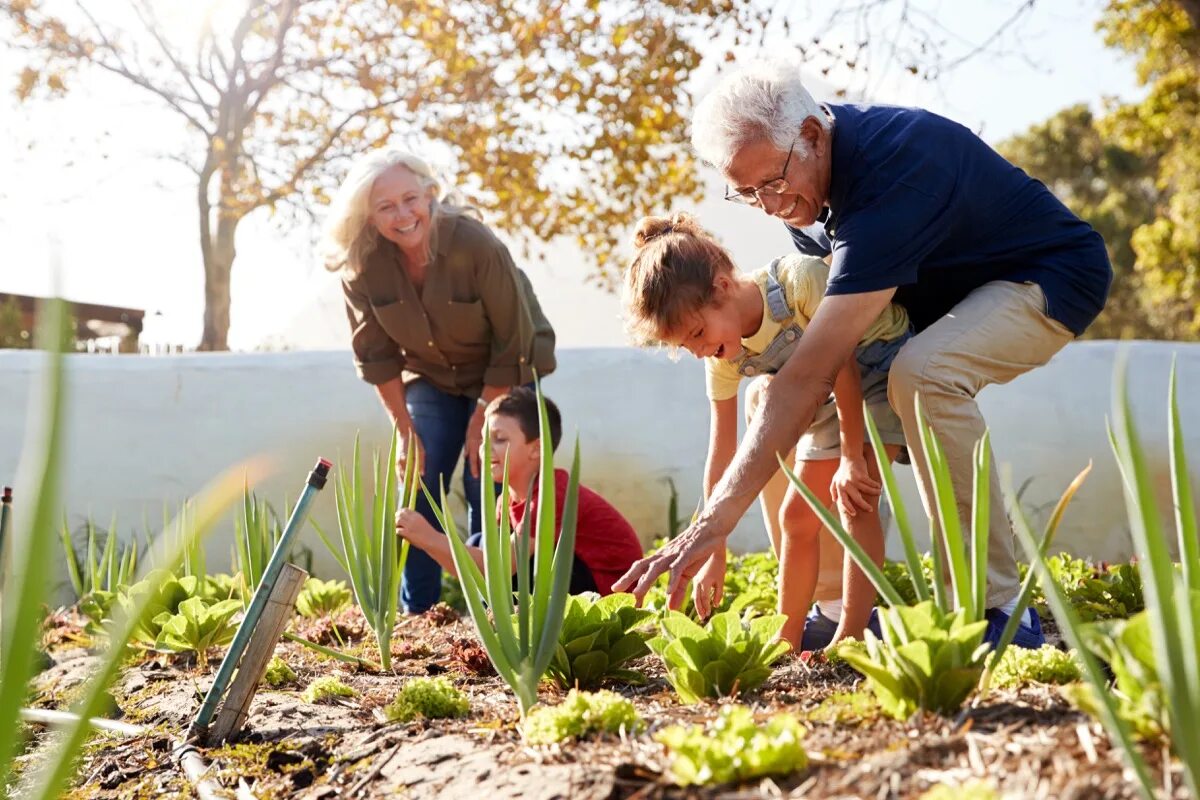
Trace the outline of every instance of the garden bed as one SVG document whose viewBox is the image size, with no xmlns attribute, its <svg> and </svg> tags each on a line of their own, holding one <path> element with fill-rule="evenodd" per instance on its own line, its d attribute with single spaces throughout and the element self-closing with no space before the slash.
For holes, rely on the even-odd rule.
<svg viewBox="0 0 1200 800">
<path fill-rule="evenodd" d="M 738 797 L 914 798 L 939 785 L 955 787 L 981 779 L 1005 796 L 1059 798 L 1134 798 L 1137 793 L 1096 721 L 1073 709 L 1055 686 L 995 691 L 955 719 L 928 715 L 900 723 L 876 713 L 862 692 L 847 700 L 860 678 L 849 666 L 786 657 L 763 688 L 740 699 L 765 717 L 777 711 L 790 711 L 805 724 L 809 769 L 785 778 L 737 786 L 679 789 L 663 777 L 664 751 L 651 734 L 669 724 L 702 722 L 715 717 L 716 703 L 682 705 L 664 678 L 658 658 L 650 655 L 637 664 L 650 678 L 644 687 L 613 687 L 632 700 L 650 727 L 637 736 L 592 738 L 550 747 L 527 747 L 517 727 L 517 707 L 503 680 L 474 671 L 488 666 L 473 645 L 475 633 L 470 620 L 426 615 L 401 619 L 393 643 L 393 675 L 373 674 L 324 658 L 296 643 L 282 643 L 277 651 L 297 673 L 297 680 L 277 689 L 263 688 L 257 695 L 243 736 L 234 744 L 205 751 L 222 786 L 235 791 L 240 781 L 257 797 L 527 798 L 617 798 Z M 149 728 L 149 734 L 129 739 L 99 736 L 84 753 L 72 798 L 190 796 L 191 789 L 169 760 L 171 742 L 194 716 L 216 665 L 202 670 L 177 658 L 149 655 L 129 667 L 112 693 L 119 709 L 112 715 Z M 382 711 L 409 677 L 445 674 L 470 696 L 471 711 L 464 719 L 399 724 L 382 722 Z M 93 657 L 77 645 L 71 617 L 63 617 L 50 630 L 55 664 L 38 678 L 35 705 L 61 708 L 86 673 Z M 314 678 L 336 674 L 358 694 L 312 705 L 299 696 Z M 561 692 L 543 683 L 541 700 L 555 702 Z M 1161 775 L 1161 757 L 1147 752 L 1151 764 Z M 957 787 L 949 797 L 970 797 Z"/>
</svg>

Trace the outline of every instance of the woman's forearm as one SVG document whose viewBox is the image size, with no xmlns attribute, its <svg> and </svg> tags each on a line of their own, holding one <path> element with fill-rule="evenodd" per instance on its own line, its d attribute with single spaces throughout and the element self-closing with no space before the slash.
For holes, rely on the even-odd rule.
<svg viewBox="0 0 1200 800">
<path fill-rule="evenodd" d="M 386 382 L 375 386 L 376 392 L 385 410 L 396 427 L 402 430 L 409 430 L 412 426 L 412 420 L 406 405 L 406 392 L 402 377 L 397 377 Z"/>
</svg>

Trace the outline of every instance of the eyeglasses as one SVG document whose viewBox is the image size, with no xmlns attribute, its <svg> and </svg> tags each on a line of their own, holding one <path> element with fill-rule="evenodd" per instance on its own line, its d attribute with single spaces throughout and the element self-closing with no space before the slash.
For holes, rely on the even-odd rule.
<svg viewBox="0 0 1200 800">
<path fill-rule="evenodd" d="M 756 188 L 747 189 L 739 192 L 728 186 L 724 198 L 725 200 L 738 203 L 752 205 L 760 205 L 763 195 L 779 195 L 784 193 L 790 188 L 786 178 L 791 156 L 794 150 L 795 140 L 794 138 L 786 158 L 781 175 L 777 178 L 768 181 Z"/>
</svg>

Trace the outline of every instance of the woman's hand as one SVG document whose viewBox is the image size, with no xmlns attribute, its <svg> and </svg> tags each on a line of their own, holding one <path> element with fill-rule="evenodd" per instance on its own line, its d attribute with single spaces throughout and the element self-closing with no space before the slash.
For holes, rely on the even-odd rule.
<svg viewBox="0 0 1200 800">
<path fill-rule="evenodd" d="M 396 533 L 410 542 L 420 547 L 422 542 L 437 533 L 425 518 L 415 510 L 407 509 L 401 509 L 396 512 L 395 523 Z"/>
<path fill-rule="evenodd" d="M 719 606 L 722 600 L 726 570 L 726 550 L 722 548 L 709 558 L 697 573 L 693 581 L 693 601 L 699 616 L 703 619 L 707 619 L 714 609 Z"/>
<path fill-rule="evenodd" d="M 864 458 L 850 458 L 842 457 L 838 468 L 833 477 L 830 488 L 832 498 L 836 506 L 847 516 L 854 517 L 860 512 L 870 513 L 877 508 L 878 499 L 882 489 L 881 484 L 871 476 Z"/>
<path fill-rule="evenodd" d="M 483 440 L 484 414 L 480 408 L 471 418 L 468 424 L 464 446 L 467 462 L 467 467 L 471 472 L 472 477 L 478 478 L 480 474 L 481 451 Z"/>
<path fill-rule="evenodd" d="M 418 477 L 422 474 L 425 461 L 423 445 L 410 420 L 407 425 L 396 422 L 398 440 L 397 441 L 396 474 L 398 481 L 403 481 L 410 447 L 415 446 L 415 454 L 416 458 L 415 473 Z"/>
</svg>

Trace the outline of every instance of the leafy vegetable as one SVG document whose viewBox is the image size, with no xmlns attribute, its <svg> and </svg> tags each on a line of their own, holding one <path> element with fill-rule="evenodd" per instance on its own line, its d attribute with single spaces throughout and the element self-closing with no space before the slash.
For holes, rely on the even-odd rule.
<svg viewBox="0 0 1200 800">
<path fill-rule="evenodd" d="M 153 621 L 161 627 L 155 643 L 155 649 L 175 653 L 191 652 L 196 654 L 200 667 L 207 665 L 207 652 L 209 648 L 225 645 L 232 641 L 237 628 L 232 622 L 233 616 L 243 609 L 240 600 L 225 600 L 210 604 L 198 597 L 192 597 L 180 602 L 177 613 L 163 612 Z"/>
<path fill-rule="evenodd" d="M 300 696 L 305 703 L 315 704 L 338 697 L 355 697 L 358 693 L 335 676 L 325 676 L 313 680 Z"/>
<path fill-rule="evenodd" d="M 288 663 L 281 658 L 277 656 L 272 658 L 268 664 L 264 674 L 264 679 L 269 686 L 274 687 L 278 687 L 297 680 L 297 675 L 288 664 Z"/>
<path fill-rule="evenodd" d="M 685 703 L 694 703 L 705 697 L 730 696 L 757 688 L 770 676 L 773 664 L 791 648 L 788 643 L 774 640 L 787 618 L 782 614 L 755 618 L 746 623 L 733 610 L 715 614 L 704 628 L 680 612 L 666 611 L 660 622 L 661 635 L 649 641 L 649 647 L 661 657 L 667 668 L 667 678 Z"/>
<path fill-rule="evenodd" d="M 867 682 L 885 712 L 897 719 L 905 720 L 919 709 L 948 713 L 956 711 L 976 687 L 984 668 L 984 658 L 991 645 L 982 642 L 986 621 L 969 622 L 965 608 L 946 614 L 931 600 L 912 606 L 898 606 L 883 611 L 879 614 L 882 641 L 869 632 L 864 642 L 849 641 L 838 646 L 838 654 L 866 676 Z"/>
<path fill-rule="evenodd" d="M 456 687 L 450 680 L 444 677 L 426 678 L 422 677 L 409 680 L 401 689 L 396 699 L 383 710 L 388 720 L 393 721 L 408 722 L 418 718 L 430 719 L 463 717 L 468 713 L 470 705 L 467 695 Z"/>
<path fill-rule="evenodd" d="M 325 581 L 311 577 L 306 580 L 303 588 L 297 598 L 296 609 L 303 616 L 309 618 L 317 618 L 334 614 L 350 602 L 352 594 L 344 581 L 336 580 Z"/>
<path fill-rule="evenodd" d="M 1020 648 L 1010 648 L 1005 652 L 993 674 L 992 685 L 1001 688 L 1016 688 L 1032 684 L 1067 684 L 1080 680 L 1082 676 L 1078 659 L 1072 652 L 1060 650 L 1052 645 L 1045 645 L 1035 650 Z"/>
<path fill-rule="evenodd" d="M 644 727 L 644 723 L 631 701 L 616 693 L 606 690 L 591 692 L 571 690 L 561 704 L 550 707 L 536 706 L 528 715 L 522 724 L 523 735 L 529 744 L 550 744 L 569 739 L 579 738 L 595 733 L 633 733 Z"/>
<path fill-rule="evenodd" d="M 593 688 L 606 679 L 615 679 L 638 685 L 646 680 L 642 673 L 626 669 L 622 665 L 649 652 L 646 642 L 648 634 L 638 629 L 654 612 L 635 607 L 636 600 L 632 594 L 614 594 L 601 598 L 593 593 L 569 596 L 557 648 L 548 668 L 548 675 L 564 688 Z"/>
<path fill-rule="evenodd" d="M 657 733 L 654 738 L 666 747 L 670 756 L 669 777 L 681 786 L 741 782 L 768 775 L 784 775 L 807 769 L 808 759 L 801 742 L 805 731 L 791 714 L 776 714 L 763 725 L 756 725 L 750 709 L 735 704 L 722 707 L 716 720 L 707 726 L 671 726 Z"/>
</svg>

